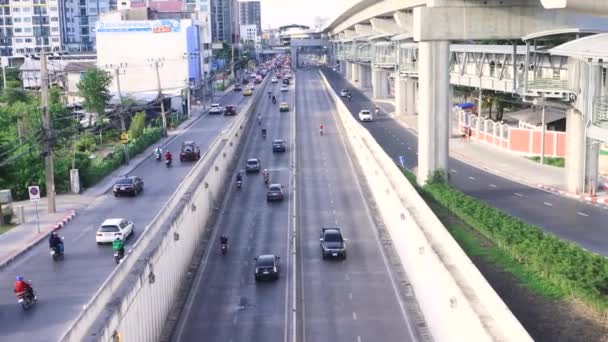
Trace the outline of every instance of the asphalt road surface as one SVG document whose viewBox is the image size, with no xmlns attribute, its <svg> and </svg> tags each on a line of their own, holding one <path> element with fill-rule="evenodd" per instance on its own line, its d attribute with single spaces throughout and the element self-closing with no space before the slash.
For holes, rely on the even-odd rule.
<svg viewBox="0 0 608 342">
<path fill-rule="evenodd" d="M 177 329 L 175 340 L 180 342 L 209 341 L 269 341 L 292 341 L 295 335 L 301 341 L 411 341 L 415 339 L 385 258 L 364 196 L 337 128 L 334 109 L 316 71 L 298 71 L 296 83 L 296 109 L 288 114 L 279 114 L 267 100 L 263 100 L 260 109 L 264 116 L 270 139 L 279 137 L 293 141 L 285 154 L 272 154 L 269 141 L 262 140 L 256 126 L 245 147 L 240 163 L 251 157 L 261 157 L 263 167 L 269 166 L 272 182 L 278 180 L 288 189 L 285 202 L 273 204 L 266 204 L 261 174 L 245 176 L 242 190 L 232 189 L 223 206 L 209 252 L 198 276 Z M 322 260 L 319 241 L 321 227 L 337 227 L 342 229 L 347 240 L 347 260 Z M 281 256 L 282 273 L 278 282 L 256 283 L 253 276 L 253 257 L 263 253 L 275 253 Z M 223 257 L 219 252 L 219 234 L 229 236 L 229 252 Z M 294 263 L 291 239 L 295 232 L 298 253 Z M 323 120 L 326 134 L 319 136 L 319 124 Z M 290 89 L 290 103 L 294 102 L 292 85 Z M 295 186 L 292 172 L 295 168 Z"/>
<path fill-rule="evenodd" d="M 200 145 L 202 154 L 216 135 L 235 118 L 221 115 L 205 115 L 167 145 L 175 157 L 173 166 L 169 169 L 153 158 L 148 158 L 130 174 L 140 176 L 144 181 L 144 190 L 137 198 L 123 197 L 115 198 L 111 192 L 98 197 L 58 234 L 65 237 L 65 259 L 60 262 L 53 262 L 49 254 L 48 243 L 44 242 L 34 248 L 0 272 L 0 341 L 56 341 L 65 332 L 72 320 L 76 318 L 82 308 L 116 266 L 111 248 L 107 245 L 99 246 L 95 243 L 95 232 L 105 218 L 123 217 L 133 221 L 135 225 L 134 235 L 127 239 L 126 250 L 138 239 L 141 233 L 193 166 L 191 162 L 180 163 L 178 155 L 181 143 L 186 140 L 194 140 Z M 13 284 L 17 275 L 23 275 L 26 280 L 31 280 L 38 296 L 38 301 L 32 309 L 26 312 L 21 309 L 13 292 Z M 239 91 L 227 95 L 219 102 L 223 104 L 238 104 L 241 108 L 248 99 L 243 97 Z"/>
<path fill-rule="evenodd" d="M 262 115 L 263 121 L 261 126 L 256 122 L 249 133 L 238 165 L 243 176 L 242 188 L 237 190 L 233 181 L 231 183 L 206 258 L 193 286 L 192 298 L 188 301 L 175 335 L 177 341 L 200 341 L 203 335 L 206 342 L 224 341 L 283 341 L 289 333 L 290 263 L 289 252 L 290 225 L 289 220 L 292 202 L 290 160 L 294 154 L 293 143 L 289 144 L 285 153 L 272 153 L 272 139 L 284 139 L 288 142 L 293 128 L 293 82 L 288 91 L 277 96 L 277 104 L 273 104 L 265 95 L 258 103 L 255 113 Z M 254 280 L 254 258 L 262 254 L 274 254 L 280 257 L 280 275 L 278 280 L 258 283 Z M 248 158 L 260 158 L 262 169 L 268 169 L 271 183 L 281 183 L 284 188 L 285 199 L 281 202 L 266 202 L 266 189 L 261 172 L 246 174 L 243 169 Z M 228 253 L 221 256 L 219 238 L 220 233 L 228 237 Z M 290 105 L 290 112 L 279 113 L 279 104 L 286 100 Z M 279 84 L 271 84 L 268 89 L 278 95 Z M 262 139 L 261 127 L 267 128 L 267 139 Z"/>
<path fill-rule="evenodd" d="M 491 206 L 498 208 L 527 222 L 541 227 L 546 231 L 552 233 L 561 238 L 572 241 L 591 251 L 608 256 L 608 211 L 606 206 L 594 205 L 556 195 L 552 193 L 518 183 L 474 167 L 449 157 L 450 182 L 457 188 L 467 194 L 481 200 Z M 400 155 L 405 156 L 407 168 L 411 169 L 417 165 L 417 137 L 392 119 L 384 116 L 372 122 L 365 122 L 364 125 L 392 159 L 398 162 Z M 325 68 L 323 71 L 331 85 L 336 92 L 343 88 L 350 89 L 353 95 L 352 100 L 345 103 L 355 118 L 361 109 L 373 110 L 375 106 L 362 92 L 352 86 L 338 73 Z"/>
</svg>

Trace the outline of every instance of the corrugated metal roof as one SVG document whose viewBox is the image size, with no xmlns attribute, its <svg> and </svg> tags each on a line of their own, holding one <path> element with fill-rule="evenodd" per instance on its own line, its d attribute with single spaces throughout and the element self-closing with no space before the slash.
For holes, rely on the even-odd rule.
<svg viewBox="0 0 608 342">
<path fill-rule="evenodd" d="M 551 54 L 572 57 L 583 59 L 608 59 L 608 33 L 604 33 L 586 37 L 565 43 L 549 50 Z"/>
</svg>

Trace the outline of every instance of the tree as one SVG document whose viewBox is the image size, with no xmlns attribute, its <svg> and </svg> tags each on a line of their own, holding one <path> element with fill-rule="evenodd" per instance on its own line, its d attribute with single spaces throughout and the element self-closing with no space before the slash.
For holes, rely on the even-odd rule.
<svg viewBox="0 0 608 342">
<path fill-rule="evenodd" d="M 129 130 L 129 139 L 136 139 L 142 135 L 144 129 L 145 123 L 145 114 L 143 111 L 136 113 L 131 122 Z"/>
<path fill-rule="evenodd" d="M 99 120 L 104 114 L 107 106 L 111 98 L 111 95 L 108 89 L 112 82 L 112 77 L 109 72 L 96 68 L 91 68 L 86 71 L 77 86 L 80 94 L 84 100 L 83 104 L 85 109 L 90 112 L 97 114 Z"/>
</svg>

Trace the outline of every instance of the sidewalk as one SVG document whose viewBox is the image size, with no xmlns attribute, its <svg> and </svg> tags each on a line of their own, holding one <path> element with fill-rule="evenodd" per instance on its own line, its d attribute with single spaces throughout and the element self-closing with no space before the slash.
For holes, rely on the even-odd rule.
<svg viewBox="0 0 608 342">
<path fill-rule="evenodd" d="M 143 152 L 131 158 L 129 164 L 124 164 L 105 177 L 93 187 L 88 188 L 80 194 L 60 194 L 56 196 L 56 213 L 50 215 L 47 210 L 47 200 L 44 196 L 38 203 L 38 225 L 36 219 L 35 203 L 27 200 L 12 203 L 13 209 L 23 205 L 24 209 L 25 222 L 16 226 L 0 236 L 0 270 L 9 264 L 22 254 L 29 250 L 47 238 L 50 232 L 64 227 L 77 213 L 93 203 L 98 197 L 109 191 L 118 177 L 128 174 L 146 159 L 152 155 L 157 145 L 164 146 L 169 143 L 190 126 L 206 112 L 206 106 L 192 106 L 190 118 L 183 122 L 175 129 L 168 132 L 168 136 L 163 138 L 156 144 L 151 145 Z M 215 99 L 219 99 L 232 91 L 232 86 L 224 91 L 216 93 Z"/>
<path fill-rule="evenodd" d="M 608 204 L 608 193 L 606 193 L 606 187 L 594 197 L 566 192 L 566 169 L 562 168 L 540 164 L 524 157 L 491 147 L 491 146 L 473 139 L 465 142 L 459 134 L 455 134 L 450 138 L 449 145 L 451 157 L 504 178 L 545 190 L 570 198 L 597 203 Z M 381 109 L 381 113 L 390 117 L 413 133 L 417 135 L 418 115 L 395 115 L 394 98 L 374 99 L 371 89 L 363 89 L 356 87 Z M 599 184 L 606 184 L 608 180 L 600 177 Z M 353 86 L 357 85 L 350 82 Z"/>
</svg>

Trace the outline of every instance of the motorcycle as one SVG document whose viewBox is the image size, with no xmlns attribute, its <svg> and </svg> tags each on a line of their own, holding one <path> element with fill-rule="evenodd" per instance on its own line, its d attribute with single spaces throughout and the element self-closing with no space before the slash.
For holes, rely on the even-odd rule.
<svg viewBox="0 0 608 342">
<path fill-rule="evenodd" d="M 29 310 L 34 304 L 37 300 L 36 296 L 35 295 L 34 289 L 32 287 L 31 292 L 26 291 L 17 294 L 18 302 L 22 307 L 23 310 Z M 30 283 L 31 285 L 31 280 Z"/>
<path fill-rule="evenodd" d="M 63 244 L 60 244 L 51 249 L 50 253 L 54 262 L 55 261 L 63 260 L 64 256 L 64 248 Z"/>
<path fill-rule="evenodd" d="M 222 255 L 225 255 L 227 252 L 227 244 L 223 243 L 221 245 L 221 251 Z"/>
<path fill-rule="evenodd" d="M 171 159 L 167 159 L 165 162 L 165 164 L 167 168 L 171 167 L 172 161 Z"/>
<path fill-rule="evenodd" d="M 156 154 L 155 157 L 157 161 L 161 161 L 162 157 L 161 154 Z"/>
<path fill-rule="evenodd" d="M 114 252 L 114 256 L 116 264 L 119 264 L 121 260 L 124 256 L 124 248 L 123 250 L 115 251 Z"/>
<path fill-rule="evenodd" d="M 269 182 L 269 177 L 268 175 L 264 175 L 264 182 L 267 186 Z"/>
<path fill-rule="evenodd" d="M 263 130 L 262 131 L 262 135 L 263 139 L 265 139 L 267 134 L 265 129 Z"/>
<path fill-rule="evenodd" d="M 276 99 L 274 96 L 272 99 L 272 103 L 275 104 L 276 104 Z"/>
<path fill-rule="evenodd" d="M 236 183 L 237 190 L 238 188 L 239 190 L 242 186 L 242 182 L 241 180 L 237 180 Z"/>
</svg>

